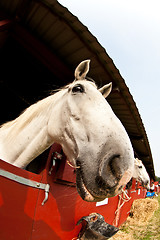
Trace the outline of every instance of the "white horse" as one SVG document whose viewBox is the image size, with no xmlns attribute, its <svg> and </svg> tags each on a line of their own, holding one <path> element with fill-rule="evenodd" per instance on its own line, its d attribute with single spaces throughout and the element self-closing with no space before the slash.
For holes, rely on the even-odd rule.
<svg viewBox="0 0 160 240">
<path fill-rule="evenodd" d="M 141 183 L 143 187 L 144 187 L 148 190 L 150 190 L 150 178 L 147 172 L 145 167 L 142 162 L 142 161 L 137 158 L 135 160 L 133 175 L 133 179 L 134 178 Z"/>
<path fill-rule="evenodd" d="M 117 194 L 131 178 L 133 170 L 134 160 L 133 150 L 128 136 L 124 128 L 105 99 L 109 94 L 111 90 L 111 83 L 104 86 L 98 90 L 94 83 L 86 79 L 86 75 L 89 70 L 89 65 L 90 61 L 86 60 L 79 64 L 75 71 L 75 80 L 70 84 L 54 94 L 32 105 L 27 109 L 16 119 L 1 126 L 0 131 L 0 159 L 19 167 L 24 168 L 36 157 L 49 147 L 55 142 L 61 145 L 67 158 L 76 169 L 77 185 L 78 192 L 83 199 L 87 201 L 99 201 Z"/>
</svg>

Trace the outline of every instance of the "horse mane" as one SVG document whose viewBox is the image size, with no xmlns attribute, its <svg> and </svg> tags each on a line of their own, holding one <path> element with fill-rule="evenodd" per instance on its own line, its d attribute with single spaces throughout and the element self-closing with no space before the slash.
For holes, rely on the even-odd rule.
<svg viewBox="0 0 160 240">
<path fill-rule="evenodd" d="M 0 130 L 6 130 L 10 128 L 9 134 L 7 134 L 10 139 L 12 139 L 15 134 L 17 134 L 26 126 L 31 123 L 32 120 L 37 117 L 43 117 L 43 114 L 45 118 L 45 116 L 48 112 L 48 115 L 51 108 L 54 104 L 58 98 L 62 94 L 56 94 L 59 93 L 63 93 L 63 90 L 66 88 L 62 88 L 64 89 L 59 90 L 47 97 L 33 104 L 27 108 L 15 119 L 3 124 L 0 126 Z M 44 113 L 45 111 L 45 115 Z"/>
<path fill-rule="evenodd" d="M 39 115 L 47 105 L 48 101 L 42 101 L 45 99 L 41 100 L 33 104 L 27 108 L 15 119 L 3 124 L 2 126 L 1 124 L 1 128 L 6 129 L 12 126 L 13 125 L 19 124 L 20 127 L 21 125 L 20 129 L 24 126 L 25 126 L 31 122 L 33 118 Z"/>
</svg>

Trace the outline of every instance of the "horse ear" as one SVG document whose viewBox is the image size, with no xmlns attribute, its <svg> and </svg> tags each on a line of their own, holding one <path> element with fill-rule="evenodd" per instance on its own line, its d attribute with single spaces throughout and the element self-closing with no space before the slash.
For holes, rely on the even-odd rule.
<svg viewBox="0 0 160 240">
<path fill-rule="evenodd" d="M 86 76 L 89 70 L 89 68 L 90 60 L 86 60 L 84 61 L 83 61 L 79 64 L 75 70 L 75 78 L 76 80 L 85 79 Z"/>
<path fill-rule="evenodd" d="M 105 85 L 101 88 L 99 90 L 104 97 L 105 98 L 109 95 L 112 89 L 112 83 L 108 83 L 110 84 Z"/>
<path fill-rule="evenodd" d="M 142 163 L 142 161 L 137 158 L 135 158 L 135 165 L 140 166 Z"/>
</svg>

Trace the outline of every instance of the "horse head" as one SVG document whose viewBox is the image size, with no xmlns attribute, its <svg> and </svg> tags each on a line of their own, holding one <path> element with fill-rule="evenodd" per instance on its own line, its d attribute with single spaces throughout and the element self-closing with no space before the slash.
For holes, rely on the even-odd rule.
<svg viewBox="0 0 160 240">
<path fill-rule="evenodd" d="M 56 114 L 54 112 L 54 119 L 57 126 L 53 134 L 57 136 L 55 140 L 61 145 L 68 159 L 76 169 L 77 190 L 82 198 L 87 201 L 100 201 L 108 197 L 116 196 L 130 179 L 133 171 L 134 159 L 133 150 L 128 136 L 124 128 L 119 120 L 113 112 L 110 106 L 105 99 L 111 91 L 112 84 L 110 83 L 97 90 L 95 83 L 86 79 L 86 76 L 89 70 L 89 65 L 90 61 L 86 60 L 79 64 L 75 71 L 75 80 L 64 89 L 63 101 L 58 103 Z M 52 120 L 48 124 L 51 129 L 52 127 Z M 62 111 L 58 111 L 59 108 Z"/>
<path fill-rule="evenodd" d="M 142 186 L 146 188 L 148 190 L 150 190 L 150 179 L 145 167 L 142 162 L 142 161 L 136 158 L 135 161 L 134 165 L 133 178 L 134 178 L 138 181 L 141 182 Z"/>
</svg>

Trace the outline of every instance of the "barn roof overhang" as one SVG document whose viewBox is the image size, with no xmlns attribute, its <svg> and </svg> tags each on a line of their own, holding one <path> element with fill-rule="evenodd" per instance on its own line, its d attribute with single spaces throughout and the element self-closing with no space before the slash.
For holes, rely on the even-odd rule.
<svg viewBox="0 0 160 240">
<path fill-rule="evenodd" d="M 1 52 L 5 54 L 8 49 L 8 43 L 9 41 L 13 51 L 13 44 L 17 50 L 24 49 L 30 56 L 29 61 L 32 59 L 33 70 L 35 65 L 34 59 L 42 65 L 47 69 L 48 78 L 42 79 L 38 82 L 35 78 L 27 83 L 33 86 L 33 94 L 28 94 L 26 89 L 22 90 L 20 82 L 12 84 L 5 82 L 7 78 L 3 78 L 0 82 L 2 86 L 9 87 L 11 91 L 16 93 L 17 96 L 27 104 L 33 103 L 33 95 L 43 95 L 44 84 L 40 83 L 43 81 L 49 81 L 45 86 L 48 84 L 50 90 L 51 84 L 56 88 L 66 84 L 73 80 L 73 73 L 75 68 L 82 60 L 91 59 L 91 68 L 88 76 L 94 79 L 99 86 L 111 82 L 113 83 L 113 90 L 107 100 L 115 113 L 121 121 L 127 131 L 132 143 L 136 156 L 143 161 L 151 178 L 155 178 L 154 168 L 152 156 L 149 143 L 145 129 L 140 115 L 135 102 L 123 78 L 104 48 L 100 44 L 98 41 L 82 23 L 71 13 L 64 7 L 55 0 L 0 0 L 0 46 Z M 13 63 L 15 56 L 9 61 Z M 38 92 L 38 88 L 42 88 L 42 92 Z M 3 61 L 7 64 L 8 59 Z M 4 66 L 2 61 L 0 65 Z"/>
</svg>

